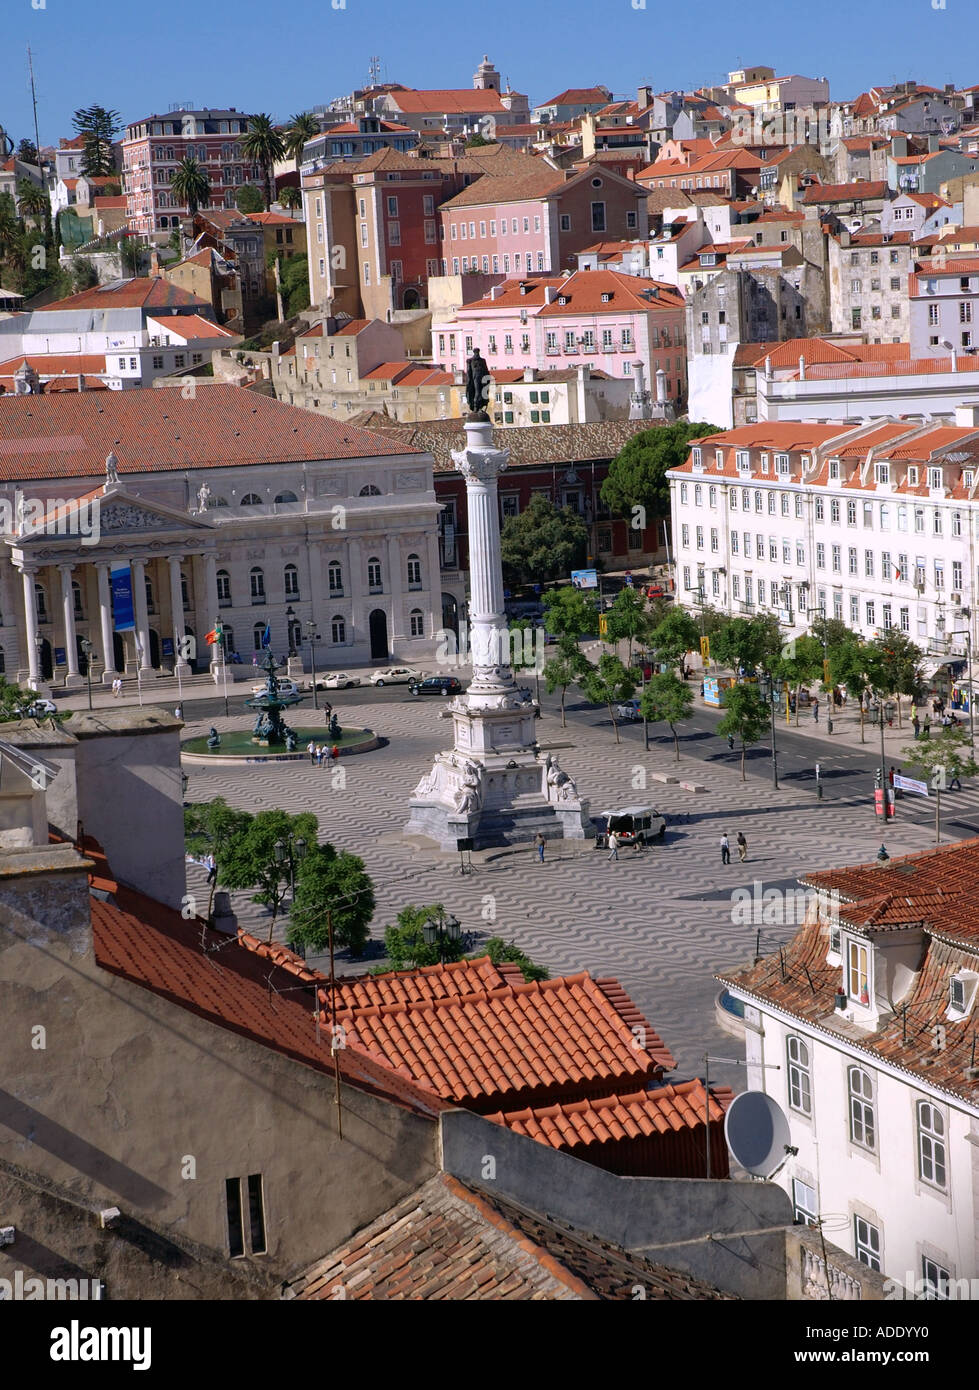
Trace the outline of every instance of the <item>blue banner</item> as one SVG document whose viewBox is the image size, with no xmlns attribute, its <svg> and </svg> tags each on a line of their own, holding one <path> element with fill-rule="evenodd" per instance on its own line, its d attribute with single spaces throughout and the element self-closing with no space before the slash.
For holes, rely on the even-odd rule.
<svg viewBox="0 0 979 1390">
<path fill-rule="evenodd" d="M 114 627 L 117 632 L 131 631 L 135 629 L 133 600 L 132 577 L 129 563 L 111 565 L 110 577 L 114 619 Z"/>
</svg>

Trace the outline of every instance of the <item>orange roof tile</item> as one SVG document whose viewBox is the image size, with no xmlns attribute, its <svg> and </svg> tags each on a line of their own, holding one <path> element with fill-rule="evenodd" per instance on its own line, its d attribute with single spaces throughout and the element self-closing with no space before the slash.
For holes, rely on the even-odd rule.
<svg viewBox="0 0 979 1390">
<path fill-rule="evenodd" d="M 214 338 L 218 339 L 239 336 L 213 322 L 198 315 L 167 316 L 154 314 L 151 321 L 166 331 L 189 340 Z"/>
<path fill-rule="evenodd" d="M 142 308 L 151 311 L 157 309 L 189 308 L 205 310 L 210 307 L 204 300 L 160 277 L 147 277 L 101 285 L 37 307 L 38 312 L 84 309 Z"/>
<path fill-rule="evenodd" d="M 803 201 L 807 206 L 825 202 L 839 202 L 853 200 L 873 200 L 886 198 L 887 184 L 881 181 L 857 181 L 852 183 L 813 185 L 805 190 Z"/>
<path fill-rule="evenodd" d="M 683 295 L 673 286 L 641 277 L 626 275 L 606 268 L 587 271 L 577 271 L 562 282 L 556 298 L 538 310 L 537 318 L 557 317 L 587 313 L 619 313 L 626 311 L 682 310 L 684 303 Z M 566 300 L 565 305 L 559 302 L 562 297 Z M 607 302 L 603 300 L 603 295 L 609 296 Z"/>
</svg>

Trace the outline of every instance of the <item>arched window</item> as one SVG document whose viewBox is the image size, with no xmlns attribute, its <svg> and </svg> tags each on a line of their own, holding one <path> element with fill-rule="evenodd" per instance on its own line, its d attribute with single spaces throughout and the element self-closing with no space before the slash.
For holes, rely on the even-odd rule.
<svg viewBox="0 0 979 1390">
<path fill-rule="evenodd" d="M 253 628 L 253 641 L 254 649 L 260 652 L 263 647 L 263 642 L 265 630 L 265 624 L 261 623 L 256 623 Z"/>
<path fill-rule="evenodd" d="M 848 1072 L 848 1081 L 850 1124 L 850 1137 L 853 1142 L 873 1152 L 876 1146 L 876 1130 L 874 1096 L 874 1084 L 871 1075 L 860 1067 L 849 1067 Z"/>
<path fill-rule="evenodd" d="M 247 493 L 242 499 L 240 506 L 258 506 L 262 505 L 261 499 L 257 494 L 251 493 Z"/>
<path fill-rule="evenodd" d="M 250 590 L 252 603 L 261 603 L 265 601 L 264 573 L 260 567 L 253 567 L 250 572 Z"/>
<path fill-rule="evenodd" d="M 328 583 L 330 594 L 335 596 L 343 594 L 342 568 L 338 561 L 332 561 L 328 567 Z"/>
<path fill-rule="evenodd" d="M 275 503 L 279 504 L 292 503 L 296 503 L 298 499 L 296 494 L 290 490 L 285 490 L 275 496 Z"/>
<path fill-rule="evenodd" d="M 381 496 L 381 491 L 375 484 L 368 484 L 360 490 L 359 494 L 361 497 L 368 496 Z"/>
<path fill-rule="evenodd" d="M 74 618 L 81 619 L 84 617 L 80 584 L 73 580 L 72 587 Z"/>
<path fill-rule="evenodd" d="M 35 585 L 35 592 L 37 615 L 37 621 L 44 624 L 48 621 L 46 601 L 46 593 L 42 584 L 38 582 Z"/>
<path fill-rule="evenodd" d="M 331 621 L 331 639 L 333 644 L 337 645 L 344 644 L 346 640 L 346 632 L 345 619 L 339 615 L 335 615 Z"/>
<path fill-rule="evenodd" d="M 296 564 L 287 564 L 284 571 L 285 593 L 287 598 L 299 598 L 299 573 Z"/>
<path fill-rule="evenodd" d="M 421 565 L 420 560 L 417 554 L 410 554 L 407 559 L 407 576 L 409 589 L 420 589 L 422 585 Z"/>
<path fill-rule="evenodd" d="M 383 592 L 381 564 L 380 560 L 376 557 L 371 557 L 368 561 L 368 584 L 370 593 L 378 593 Z"/>
<path fill-rule="evenodd" d="M 424 616 L 422 610 L 416 609 L 411 611 L 409 618 L 410 624 L 410 637 L 424 637 Z"/>
<path fill-rule="evenodd" d="M 217 571 L 216 580 L 219 606 L 230 606 L 232 602 L 230 575 L 228 571 L 222 569 Z"/>
<path fill-rule="evenodd" d="M 181 572 L 180 576 L 181 598 L 182 607 L 186 609 L 190 607 L 189 596 L 189 586 L 187 577 L 185 573 Z"/>
<path fill-rule="evenodd" d="M 788 1099 L 791 1108 L 807 1116 L 811 1114 L 811 1082 L 809 1048 L 799 1037 L 791 1036 L 787 1040 L 788 1084 Z"/>
</svg>

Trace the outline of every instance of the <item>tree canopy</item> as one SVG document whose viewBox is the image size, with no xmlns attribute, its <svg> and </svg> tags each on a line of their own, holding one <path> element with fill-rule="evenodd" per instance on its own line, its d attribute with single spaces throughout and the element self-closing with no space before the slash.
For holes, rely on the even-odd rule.
<svg viewBox="0 0 979 1390">
<path fill-rule="evenodd" d="M 72 122 L 74 130 L 83 137 L 81 161 L 81 173 L 87 176 L 106 176 L 114 172 L 115 166 L 113 147 L 114 136 L 122 129 L 118 111 L 95 104 L 88 107 L 79 108 L 73 113 Z"/>
<path fill-rule="evenodd" d="M 423 929 L 430 919 L 437 920 L 445 912 L 441 902 L 419 907 L 409 903 L 397 916 L 397 926 L 386 926 L 384 934 L 385 951 L 389 964 L 381 970 L 371 972 L 379 974 L 392 970 L 412 969 L 438 964 L 440 960 L 453 961 L 461 959 L 463 952 L 461 940 L 452 940 L 444 934 L 441 944 L 441 957 L 439 942 L 426 943 Z"/>
<path fill-rule="evenodd" d="M 721 432 L 719 427 L 710 424 L 679 421 L 670 424 L 641 431 L 629 440 L 612 463 L 601 489 L 601 500 L 614 515 L 629 515 L 634 507 L 643 507 L 650 517 L 670 515 L 669 485 L 665 472 L 686 462 L 691 439 Z"/>
<path fill-rule="evenodd" d="M 548 632 L 561 637 L 566 636 L 577 642 L 582 638 L 598 632 L 598 609 L 596 601 L 572 586 L 567 585 L 548 591 L 542 596 L 545 613 L 545 627 Z"/>
<path fill-rule="evenodd" d="M 243 213 L 251 213 L 264 211 L 267 206 L 261 190 L 254 184 L 245 184 L 240 187 L 235 196 L 236 208 Z"/>
<path fill-rule="evenodd" d="M 667 614 L 652 630 L 649 635 L 649 644 L 659 660 L 679 666 L 683 666 L 686 653 L 699 647 L 700 631 L 696 622 L 685 610 L 673 605 Z"/>
<path fill-rule="evenodd" d="M 321 952 L 329 947 L 328 909 L 332 912 L 334 949 L 349 949 L 353 956 L 361 955 L 369 934 L 369 927 L 375 908 L 375 897 L 371 880 L 360 857 L 345 851 L 339 852 L 329 843 L 310 849 L 298 866 L 295 897 L 290 915 L 289 940 Z"/>
<path fill-rule="evenodd" d="M 266 113 L 258 113 L 250 118 L 247 132 L 241 137 L 241 145 L 246 156 L 259 164 L 262 169 L 265 187 L 266 206 L 270 206 L 273 199 L 273 167 L 276 162 L 284 158 L 286 151 L 285 142 L 273 123 L 271 116 Z"/>
<path fill-rule="evenodd" d="M 278 864 L 275 854 L 275 844 L 281 840 L 287 844 L 302 839 L 306 841 L 307 855 L 313 855 L 318 831 L 317 818 L 313 812 L 302 812 L 293 816 L 279 809 L 269 809 L 250 816 L 247 824 L 229 840 L 225 847 L 223 861 L 218 862 L 218 884 L 233 889 L 256 889 L 251 899 L 270 908 L 272 912 L 272 928 L 289 890 L 289 865 Z"/>
<path fill-rule="evenodd" d="M 651 723 L 666 722 L 673 737 L 676 759 L 680 760 L 680 754 L 676 724 L 690 717 L 693 709 L 693 693 L 689 686 L 671 671 L 653 675 L 647 682 L 640 698 L 640 707 L 644 718 Z"/>
<path fill-rule="evenodd" d="M 614 710 L 615 705 L 629 699 L 634 695 L 636 684 L 633 674 L 618 657 L 610 653 L 603 653 L 596 664 L 589 663 L 588 669 L 578 682 L 590 703 L 606 705 L 615 731 L 616 741 L 620 741 L 618 725 Z"/>
<path fill-rule="evenodd" d="M 555 653 L 545 664 L 542 671 L 548 692 L 552 694 L 555 689 L 561 690 L 561 705 L 562 727 L 566 727 L 565 699 L 568 687 L 582 680 L 587 673 L 589 666 L 589 662 L 572 636 L 564 635 L 559 637 Z"/>
<path fill-rule="evenodd" d="M 191 219 L 202 206 L 206 206 L 210 198 L 211 188 L 210 178 L 204 165 L 195 158 L 184 157 L 173 172 L 171 183 L 171 192 L 178 203 L 187 205 Z"/>
<path fill-rule="evenodd" d="M 512 582 L 544 581 L 567 576 L 571 569 L 580 567 L 586 554 L 588 535 L 584 519 L 569 507 L 558 508 L 547 498 L 539 494 L 532 497 L 528 506 L 518 515 L 507 518 L 502 528 L 501 545 L 504 572 Z"/>
<path fill-rule="evenodd" d="M 750 675 L 759 667 L 770 668 L 779 656 L 782 648 L 782 637 L 775 614 L 762 613 L 750 618 L 736 617 L 729 620 L 715 632 L 711 640 L 711 653 L 714 660 L 737 673 L 741 670 Z"/>
<path fill-rule="evenodd" d="M 758 741 L 768 727 L 770 715 L 768 705 L 754 685 L 750 684 L 735 684 L 724 692 L 724 714 L 716 727 L 719 734 L 725 737 L 733 737 L 741 742 L 741 778 L 746 781 L 745 756 L 747 747 Z"/>
</svg>

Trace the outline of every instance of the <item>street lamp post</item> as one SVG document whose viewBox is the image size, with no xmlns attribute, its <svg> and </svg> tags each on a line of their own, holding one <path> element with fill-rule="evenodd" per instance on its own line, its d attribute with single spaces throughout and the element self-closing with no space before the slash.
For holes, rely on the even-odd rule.
<svg viewBox="0 0 979 1390">
<path fill-rule="evenodd" d="M 307 626 L 306 636 L 311 648 L 312 689 L 314 709 L 318 709 L 317 679 L 315 655 L 315 645 L 320 636 L 315 622 L 310 621 Z"/>
<path fill-rule="evenodd" d="M 777 766 L 776 728 L 775 713 L 776 707 L 780 702 L 783 685 L 782 680 L 773 678 L 763 673 L 758 677 L 759 689 L 762 697 L 769 704 L 771 720 L 771 733 L 773 784 L 775 790 L 779 789 Z"/>
<path fill-rule="evenodd" d="M 296 863 L 302 861 L 306 854 L 307 846 L 304 838 L 300 837 L 294 841 L 290 839 L 289 841 L 277 840 L 273 847 L 275 861 L 280 870 L 288 863 L 291 894 L 293 901 L 295 896 L 295 873 Z"/>
<path fill-rule="evenodd" d="M 91 641 L 88 637 L 84 636 L 80 638 L 80 645 L 83 653 L 86 659 L 86 668 L 88 699 L 88 708 L 90 712 L 93 708 L 91 677 L 91 666 L 94 653 L 94 647 Z"/>
<path fill-rule="evenodd" d="M 443 909 L 440 905 L 438 918 L 430 917 L 423 926 L 423 934 L 426 945 L 438 945 L 439 963 L 445 963 L 445 941 L 457 942 L 461 934 L 461 923 L 453 915 L 445 916 Z"/>
<path fill-rule="evenodd" d="M 966 639 L 967 669 L 967 681 L 969 704 L 970 747 L 973 754 L 975 750 L 974 715 L 974 694 L 972 676 L 972 646 L 971 623 L 971 608 L 966 607 L 960 610 L 961 614 L 970 622 L 970 628 L 953 631 L 952 635 L 964 635 Z"/>
<path fill-rule="evenodd" d="M 295 612 L 291 604 L 286 608 L 288 652 L 288 657 L 293 658 L 297 655 L 294 640 L 294 630 Z"/>
</svg>

